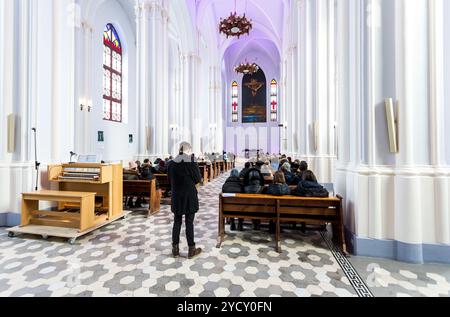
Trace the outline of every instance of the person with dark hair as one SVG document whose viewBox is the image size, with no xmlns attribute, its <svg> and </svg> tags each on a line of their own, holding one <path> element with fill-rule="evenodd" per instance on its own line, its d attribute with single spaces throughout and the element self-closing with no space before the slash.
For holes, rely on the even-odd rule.
<svg viewBox="0 0 450 317">
<path fill-rule="evenodd" d="M 264 162 L 262 161 L 258 161 L 255 163 L 255 167 L 261 171 L 262 166 L 264 166 Z"/>
<path fill-rule="evenodd" d="M 172 236 L 172 253 L 174 257 L 179 257 L 180 253 L 179 246 L 181 229 L 183 218 L 185 216 L 186 233 L 189 249 L 187 258 L 191 259 L 201 254 L 202 249 L 196 247 L 194 236 L 194 222 L 196 213 L 199 211 L 199 203 L 197 186 L 201 181 L 201 176 L 198 164 L 193 160 L 191 155 L 192 149 L 191 145 L 187 143 L 182 143 L 180 147 L 179 156 L 169 163 L 168 170 L 168 177 L 171 183 L 172 197 L 172 203 L 171 208 L 174 215 L 174 222 Z"/>
<path fill-rule="evenodd" d="M 258 194 L 262 192 L 264 185 L 264 178 L 261 172 L 258 168 L 251 168 L 245 176 L 244 179 L 244 189 L 245 193 Z"/>
<path fill-rule="evenodd" d="M 230 194 L 234 194 L 243 193 L 243 188 L 241 180 L 239 176 L 239 172 L 237 169 L 233 169 L 231 172 L 230 176 L 226 181 L 222 188 L 222 193 Z M 235 219 L 231 217 L 231 230 L 235 232 L 236 228 Z M 243 231 L 243 219 L 239 219 L 238 225 L 238 229 L 239 231 Z"/>
<path fill-rule="evenodd" d="M 295 160 L 291 165 L 291 172 L 294 174 L 298 174 L 300 166 L 300 162 L 297 160 Z"/>
<path fill-rule="evenodd" d="M 264 178 L 261 172 L 258 168 L 251 168 L 246 175 L 244 179 L 244 192 L 248 194 L 260 194 L 263 192 L 264 188 Z M 253 220 L 253 224 L 254 230 L 259 230 L 260 228 L 260 221 L 258 220 Z"/>
<path fill-rule="evenodd" d="M 240 172 L 239 177 L 241 178 L 245 178 L 246 174 L 247 174 L 251 167 L 251 163 L 250 162 L 246 162 L 245 165 L 244 169 Z"/>
<path fill-rule="evenodd" d="M 299 169 L 297 174 L 301 181 L 303 178 L 303 174 L 307 171 L 309 167 L 308 168 L 308 163 L 306 161 L 302 161 L 301 163 L 300 161 Z"/>
<path fill-rule="evenodd" d="M 144 163 L 141 168 L 141 175 L 140 179 L 143 180 L 153 180 L 154 178 L 154 173 L 152 165 L 149 159 L 145 159 L 144 162 Z"/>
<path fill-rule="evenodd" d="M 297 186 L 297 187 L 292 193 L 293 195 L 303 197 L 313 197 L 324 198 L 329 197 L 329 192 L 322 186 L 318 183 L 316 178 L 313 172 L 309 170 L 304 172 L 302 179 Z"/>
<path fill-rule="evenodd" d="M 167 174 L 166 162 L 162 160 L 161 160 L 156 168 L 158 172 L 158 174 Z"/>
</svg>

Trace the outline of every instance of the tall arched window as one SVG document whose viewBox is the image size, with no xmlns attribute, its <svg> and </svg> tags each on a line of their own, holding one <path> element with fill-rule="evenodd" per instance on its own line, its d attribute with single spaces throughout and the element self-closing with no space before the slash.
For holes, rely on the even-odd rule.
<svg viewBox="0 0 450 317">
<path fill-rule="evenodd" d="M 271 98 L 270 102 L 271 106 L 271 121 L 274 122 L 278 121 L 278 85 L 276 80 L 274 78 L 271 83 Z"/>
<path fill-rule="evenodd" d="M 238 84 L 235 80 L 232 84 L 232 121 L 233 123 L 237 123 L 239 120 L 239 89 Z"/>
<path fill-rule="evenodd" d="M 107 23 L 104 33 L 103 41 L 104 45 L 104 50 L 103 67 L 104 71 L 103 80 L 103 119 L 116 122 L 122 122 L 122 48 L 120 39 L 113 25 Z"/>
</svg>

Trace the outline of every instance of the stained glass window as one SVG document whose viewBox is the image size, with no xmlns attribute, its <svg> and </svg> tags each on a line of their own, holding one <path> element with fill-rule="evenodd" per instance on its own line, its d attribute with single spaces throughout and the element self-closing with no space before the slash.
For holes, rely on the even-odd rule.
<svg viewBox="0 0 450 317">
<path fill-rule="evenodd" d="M 122 112 L 122 49 L 120 39 L 113 25 L 108 23 L 104 31 L 103 40 L 104 45 L 103 64 L 104 73 L 103 78 L 103 119 L 116 122 L 122 122 L 123 113 Z"/>
<path fill-rule="evenodd" d="M 239 89 L 238 84 L 236 81 L 232 83 L 232 121 L 233 123 L 237 123 L 239 120 L 239 93 L 238 95 Z"/>
<path fill-rule="evenodd" d="M 270 98 L 271 120 L 273 122 L 277 122 L 278 120 L 278 85 L 276 80 L 274 78 L 271 83 L 271 94 Z"/>
</svg>

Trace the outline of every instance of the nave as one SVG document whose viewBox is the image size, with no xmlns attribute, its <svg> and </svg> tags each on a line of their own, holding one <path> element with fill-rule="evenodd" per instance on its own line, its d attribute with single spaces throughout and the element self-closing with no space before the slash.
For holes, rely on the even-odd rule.
<svg viewBox="0 0 450 317">
<path fill-rule="evenodd" d="M 252 231 L 249 225 L 244 232 L 230 232 L 227 225 L 227 237 L 220 250 L 216 248 L 218 197 L 227 174 L 221 176 L 199 190 L 200 209 L 196 222 L 196 239 L 205 252 L 198 258 L 189 261 L 185 257 L 187 246 L 182 231 L 182 257 L 175 259 L 171 256 L 171 233 L 173 217 L 168 206 L 163 206 L 157 215 L 147 218 L 148 209 L 135 210 L 128 219 L 116 222 L 81 238 L 74 246 L 68 245 L 64 239 L 51 238 L 47 241 L 31 236 L 20 236 L 10 240 L 4 230 L 0 230 L 0 297 L 13 296 L 49 296 L 108 297 L 112 296 L 167 297 L 254 297 L 281 296 L 285 297 L 334 296 L 450 296 L 450 269 L 444 265 L 414 265 L 376 258 L 377 267 L 373 265 L 374 259 L 359 257 L 344 258 L 328 239 L 327 235 L 314 231 L 303 233 L 299 230 L 283 229 L 282 238 L 283 253 L 279 254 L 273 249 L 273 238 L 264 227 L 259 231 Z"/>
</svg>

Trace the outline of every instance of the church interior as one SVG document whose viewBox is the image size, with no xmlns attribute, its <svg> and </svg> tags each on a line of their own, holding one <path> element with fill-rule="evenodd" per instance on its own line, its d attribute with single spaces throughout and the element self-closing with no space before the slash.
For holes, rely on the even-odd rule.
<svg viewBox="0 0 450 317">
<path fill-rule="evenodd" d="M 0 0 L 0 297 L 450 297 L 450 0 Z M 199 208 L 195 220 L 195 239 L 204 252 L 192 259 L 182 228 L 179 257 L 173 256 L 171 207 L 175 193 L 168 172 L 184 141 L 189 143 L 202 180 L 197 185 Z"/>
</svg>

